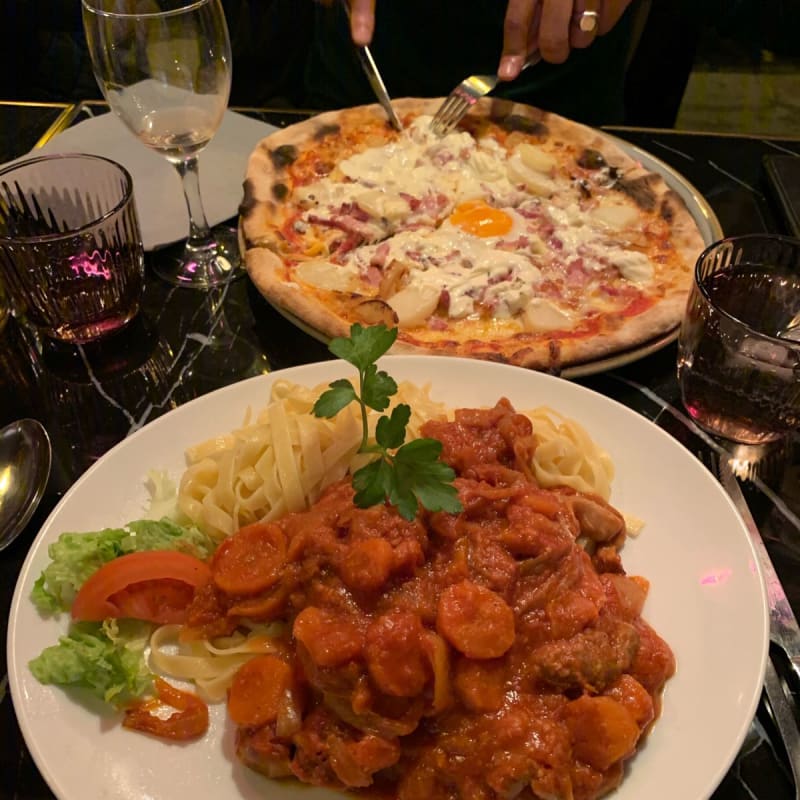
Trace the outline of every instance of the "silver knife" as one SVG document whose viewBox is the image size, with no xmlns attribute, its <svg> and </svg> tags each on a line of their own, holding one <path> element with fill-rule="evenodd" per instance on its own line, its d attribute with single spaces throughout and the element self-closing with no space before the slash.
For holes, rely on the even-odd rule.
<svg viewBox="0 0 800 800">
<path fill-rule="evenodd" d="M 402 125 L 394 109 L 382 78 L 368 46 L 357 47 L 356 52 L 364 72 L 377 98 L 384 109 L 392 126 L 398 131 L 402 130 Z M 341 5 L 349 19 L 350 12 L 348 0 L 341 0 Z"/>
<path fill-rule="evenodd" d="M 745 525 L 758 558 L 766 586 L 770 617 L 770 641 L 785 654 L 796 680 L 800 666 L 800 629 L 778 577 L 758 528 L 750 512 L 729 460 L 722 458 L 718 470 L 721 483 L 731 500 Z M 768 653 L 764 686 L 772 711 L 774 720 L 781 736 L 787 752 L 796 787 L 800 787 L 800 735 L 790 694 L 783 683 Z"/>
</svg>

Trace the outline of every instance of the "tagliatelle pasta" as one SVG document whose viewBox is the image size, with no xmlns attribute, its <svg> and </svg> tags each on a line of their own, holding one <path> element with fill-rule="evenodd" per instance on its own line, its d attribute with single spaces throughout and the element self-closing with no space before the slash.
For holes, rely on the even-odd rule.
<svg viewBox="0 0 800 800">
<path fill-rule="evenodd" d="M 320 419 L 311 414 L 310 390 L 303 390 L 306 395 L 282 392 L 277 385 L 272 400 L 251 419 L 249 414 L 241 427 L 227 435 L 200 443 L 187 451 L 188 467 L 181 480 L 178 495 L 178 509 L 203 530 L 217 538 L 223 538 L 243 526 L 256 521 L 273 519 L 285 513 L 304 509 L 317 498 L 326 486 L 344 476 L 361 441 L 361 427 L 353 409 L 346 408 L 332 420 Z"/>
<path fill-rule="evenodd" d="M 304 510 L 316 501 L 326 487 L 363 465 L 369 457 L 357 454 L 362 434 L 361 421 L 355 405 L 348 406 L 331 420 L 313 416 L 312 407 L 327 386 L 310 388 L 284 381 L 274 383 L 268 404 L 254 414 L 249 410 L 241 427 L 229 433 L 201 442 L 186 451 L 188 467 L 181 479 L 178 494 L 178 508 L 188 519 L 210 535 L 222 539 L 245 525 L 258 521 L 272 520 L 286 513 Z M 428 419 L 445 415 L 447 407 L 428 398 L 428 390 L 408 382 L 401 382 L 392 404 L 404 402 L 410 405 L 412 413 L 407 429 L 410 437 L 419 437 L 419 428 Z M 379 415 L 372 413 L 369 420 L 372 434 Z"/>
<path fill-rule="evenodd" d="M 609 455 L 593 441 L 586 430 L 575 420 L 565 417 L 549 407 L 543 406 L 523 412 L 530 420 L 539 443 L 535 450 L 532 461 L 533 472 L 540 485 L 546 488 L 565 485 L 581 492 L 591 492 L 608 501 L 611 494 L 611 485 L 614 475 L 614 465 Z"/>
<path fill-rule="evenodd" d="M 223 701 L 234 675 L 245 662 L 257 655 L 280 653 L 280 647 L 276 639 L 286 628 L 278 622 L 270 625 L 253 625 L 252 630 L 213 640 L 196 640 L 181 642 L 178 637 L 183 626 L 174 624 L 161 626 L 154 631 L 150 639 L 150 665 L 155 673 L 194 682 L 201 697 L 208 702 L 215 703 Z"/>
</svg>

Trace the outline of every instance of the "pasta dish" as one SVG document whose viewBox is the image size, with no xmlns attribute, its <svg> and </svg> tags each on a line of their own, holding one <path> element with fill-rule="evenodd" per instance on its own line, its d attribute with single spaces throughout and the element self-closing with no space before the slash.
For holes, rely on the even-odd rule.
<svg viewBox="0 0 800 800">
<path fill-rule="evenodd" d="M 626 574 L 620 553 L 635 523 L 610 504 L 613 463 L 577 422 L 546 406 L 519 411 L 502 397 L 493 407 L 452 409 L 431 399 L 427 388 L 404 382 L 387 394 L 385 417 L 350 403 L 346 380 L 329 384 L 345 394 L 328 399 L 330 414 L 319 414 L 323 389 L 275 381 L 267 405 L 247 413 L 240 428 L 189 447 L 174 501 L 173 518 L 87 534 L 64 534 L 49 551 L 53 562 L 34 587 L 35 601 L 70 610 L 75 630 L 29 664 L 39 681 L 84 687 L 76 666 L 86 651 L 103 652 L 102 665 L 87 661 L 102 698 L 124 711 L 124 727 L 173 740 L 201 739 L 210 725 L 207 703 L 224 703 L 239 762 L 266 776 L 359 793 L 375 800 L 593 800 L 615 789 L 659 714 L 662 692 L 676 666 L 670 647 L 641 616 L 649 588 L 646 579 Z M 402 471 L 446 471 L 455 505 L 436 505 L 437 483 Z M 392 499 L 405 480 L 416 487 L 422 507 L 404 508 Z M 435 446 L 432 459 L 400 459 L 404 436 L 412 448 Z M 126 633 L 126 619 L 147 627 Z M 115 684 L 105 673 L 113 669 L 124 674 Z M 392 458 L 366 441 L 396 450 Z"/>
<path fill-rule="evenodd" d="M 400 398 L 413 397 L 412 433 L 442 441 L 442 459 L 453 467 L 464 511 L 458 515 L 425 512 L 408 522 L 387 505 L 357 509 L 348 475 L 357 459 L 358 422 L 346 409 L 330 422 L 308 414 L 318 391 L 277 383 L 270 405 L 228 436 L 191 449 L 177 500 L 182 511 L 223 541 L 210 562 L 212 580 L 196 592 L 181 634 L 184 663 L 160 642 L 177 640 L 177 628 L 162 628 L 153 641 L 153 660 L 160 671 L 195 680 L 219 667 L 230 720 L 237 726 L 236 754 L 246 765 L 269 776 L 404 800 L 529 797 L 586 800 L 604 795 L 622 781 L 624 769 L 658 714 L 662 688 L 675 669 L 670 648 L 642 618 L 647 581 L 625 575 L 619 552 L 626 538 L 626 519 L 607 502 L 613 471 L 610 461 L 578 424 L 543 408 L 523 415 L 501 400 L 494 408 L 447 411 L 416 386 L 401 385 Z M 207 642 L 226 643 L 213 655 Z"/>
</svg>

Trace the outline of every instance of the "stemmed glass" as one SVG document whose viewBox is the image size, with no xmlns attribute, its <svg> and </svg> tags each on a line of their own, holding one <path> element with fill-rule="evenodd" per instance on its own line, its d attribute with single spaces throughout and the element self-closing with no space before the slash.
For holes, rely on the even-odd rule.
<svg viewBox="0 0 800 800">
<path fill-rule="evenodd" d="M 228 30 L 220 0 L 82 0 L 84 27 L 96 79 L 110 107 L 142 143 L 161 154 L 175 166 L 181 178 L 190 222 L 189 239 L 177 258 L 155 258 L 155 271 L 163 278 L 182 287 L 206 288 L 231 279 L 242 271 L 235 230 L 220 227 L 210 230 L 201 199 L 197 157 L 216 133 L 227 107 L 231 82 L 231 51 Z"/>
</svg>

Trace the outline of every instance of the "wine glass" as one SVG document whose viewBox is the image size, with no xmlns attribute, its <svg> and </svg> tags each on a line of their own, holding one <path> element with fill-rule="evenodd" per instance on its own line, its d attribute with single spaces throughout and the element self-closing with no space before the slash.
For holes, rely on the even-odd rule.
<svg viewBox="0 0 800 800">
<path fill-rule="evenodd" d="M 231 51 L 228 30 L 220 0 L 82 0 L 84 26 L 96 80 L 111 108 L 142 143 L 161 154 L 174 165 L 181 178 L 190 222 L 189 236 L 181 252 L 174 258 L 155 258 L 154 270 L 163 278 L 182 287 L 207 288 L 243 274 L 235 230 L 221 227 L 210 230 L 202 203 L 198 171 L 198 156 L 217 131 L 227 106 L 231 82 Z"/>
</svg>

